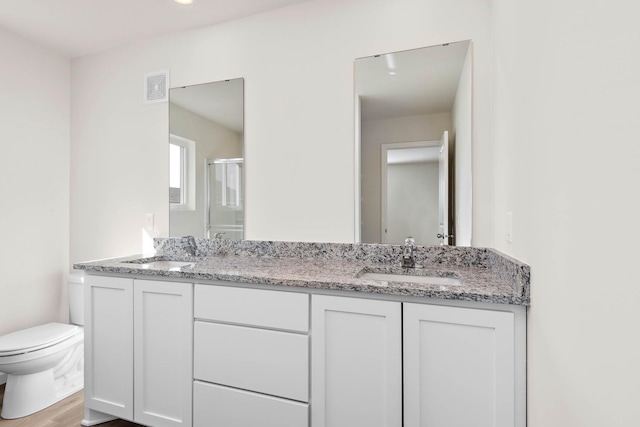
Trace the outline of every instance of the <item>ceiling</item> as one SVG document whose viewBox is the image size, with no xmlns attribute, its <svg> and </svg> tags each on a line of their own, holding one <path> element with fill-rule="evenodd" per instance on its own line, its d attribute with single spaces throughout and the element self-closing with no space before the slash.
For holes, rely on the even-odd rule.
<svg viewBox="0 0 640 427">
<path fill-rule="evenodd" d="M 233 79 L 218 82 L 195 85 L 179 88 L 174 88 L 170 89 L 170 102 L 198 115 L 234 131 L 238 133 L 243 133 L 243 79 Z"/>
<path fill-rule="evenodd" d="M 464 41 L 357 59 L 355 63 L 356 93 L 361 99 L 361 110 L 362 120 L 370 120 L 417 115 L 424 115 L 451 112 L 470 41 Z"/>
<path fill-rule="evenodd" d="M 195 0 L 191 6 L 181 6 L 170 0 L 29 0 L 10 1 L 0 1 L 0 27 L 34 42 L 52 48 L 69 57 L 77 57 L 94 53 L 151 37 L 225 22 L 304 2 L 310 0 Z"/>
</svg>

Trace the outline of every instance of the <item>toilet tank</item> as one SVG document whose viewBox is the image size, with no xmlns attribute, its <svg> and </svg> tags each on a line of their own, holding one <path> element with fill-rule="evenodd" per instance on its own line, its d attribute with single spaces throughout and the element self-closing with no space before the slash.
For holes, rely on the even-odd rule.
<svg viewBox="0 0 640 427">
<path fill-rule="evenodd" d="M 69 320 L 70 324 L 84 326 L 84 277 L 83 273 L 71 273 L 67 277 L 69 308 L 70 317 Z"/>
</svg>

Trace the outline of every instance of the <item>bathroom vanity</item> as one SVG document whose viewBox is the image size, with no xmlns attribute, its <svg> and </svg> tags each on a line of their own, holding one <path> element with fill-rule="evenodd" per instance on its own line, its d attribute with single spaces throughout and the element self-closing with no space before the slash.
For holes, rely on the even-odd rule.
<svg viewBox="0 0 640 427">
<path fill-rule="evenodd" d="M 94 425 L 116 417 L 151 426 L 239 427 L 260 426 L 296 427 L 353 426 L 477 426 L 526 426 L 526 307 L 529 302 L 529 267 L 492 250 L 476 248 L 418 247 L 417 263 L 425 267 L 409 271 L 395 266 L 402 247 L 389 245 L 363 245 L 199 240 L 196 256 L 185 254 L 178 239 L 162 239 L 155 258 L 130 257 L 76 264 L 86 272 L 85 381 L 85 425 Z M 365 273 L 396 274 L 391 280 L 363 278 Z"/>
</svg>

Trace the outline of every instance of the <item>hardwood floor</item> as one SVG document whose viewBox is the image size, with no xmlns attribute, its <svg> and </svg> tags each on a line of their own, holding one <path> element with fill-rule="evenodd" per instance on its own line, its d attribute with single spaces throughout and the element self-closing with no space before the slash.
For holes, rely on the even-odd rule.
<svg viewBox="0 0 640 427">
<path fill-rule="evenodd" d="M 81 391 L 41 411 L 27 417 L 11 420 L 0 419 L 0 427 L 78 427 L 83 419 L 84 409 L 83 392 Z M 99 425 L 102 427 L 138 427 L 141 425 L 119 419 L 105 423 Z M 5 385 L 0 385 L 0 409 L 1 411 L 3 396 L 4 398 Z"/>
</svg>

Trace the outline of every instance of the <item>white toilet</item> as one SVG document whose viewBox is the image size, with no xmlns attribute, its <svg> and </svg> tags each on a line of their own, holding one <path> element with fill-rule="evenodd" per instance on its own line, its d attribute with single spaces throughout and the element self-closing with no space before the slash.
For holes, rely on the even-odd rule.
<svg viewBox="0 0 640 427">
<path fill-rule="evenodd" d="M 1 417 L 7 419 L 13 419 L 26 416 L 41 410 L 82 389 L 84 385 L 84 329 L 84 299 L 83 276 L 71 275 L 67 279 L 71 324 L 50 323 L 0 336 L 0 372 L 7 374 L 7 379 Z"/>
</svg>

